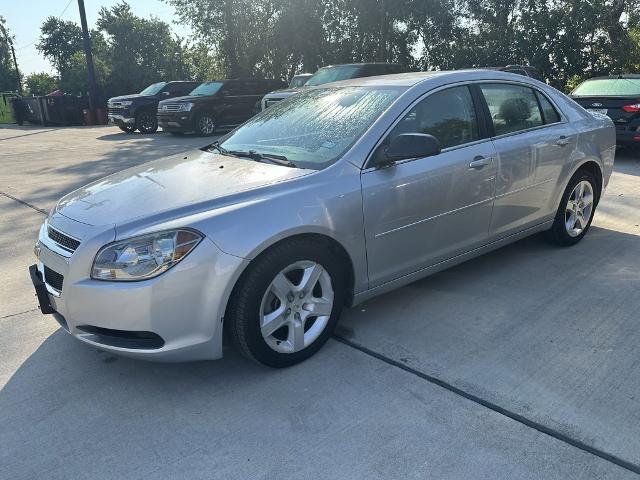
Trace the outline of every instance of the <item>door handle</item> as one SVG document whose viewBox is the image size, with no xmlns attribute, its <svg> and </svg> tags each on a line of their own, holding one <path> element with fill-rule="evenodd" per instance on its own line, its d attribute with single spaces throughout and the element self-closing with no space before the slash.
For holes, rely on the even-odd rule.
<svg viewBox="0 0 640 480">
<path fill-rule="evenodd" d="M 561 136 L 556 143 L 557 146 L 563 147 L 569 144 L 570 142 L 571 141 L 564 136 Z"/>
<path fill-rule="evenodd" d="M 490 157 L 477 156 L 470 162 L 469 167 L 471 169 L 481 169 L 488 165 L 490 165 L 493 159 Z"/>
</svg>

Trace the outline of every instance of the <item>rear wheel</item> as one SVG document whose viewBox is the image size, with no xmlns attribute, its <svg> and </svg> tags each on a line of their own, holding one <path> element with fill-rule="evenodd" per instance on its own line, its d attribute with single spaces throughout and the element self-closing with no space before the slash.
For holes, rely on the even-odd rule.
<svg viewBox="0 0 640 480">
<path fill-rule="evenodd" d="M 344 273 L 338 261 L 326 246 L 314 240 L 298 239 L 275 246 L 252 262 L 234 290 L 226 315 L 227 329 L 236 348 L 245 356 L 257 362 L 273 367 L 284 367 L 296 364 L 312 356 L 329 338 L 337 322 L 344 302 L 345 288 Z"/>
<path fill-rule="evenodd" d="M 142 133 L 150 134 L 156 132 L 158 128 L 157 118 L 155 112 L 147 111 L 143 111 L 136 116 L 136 128 Z"/>
<path fill-rule="evenodd" d="M 127 133 L 131 133 L 135 132 L 136 128 L 134 125 L 128 125 L 124 124 L 126 125 L 121 125 L 117 126 L 124 132 Z"/>
<path fill-rule="evenodd" d="M 548 237 L 558 245 L 569 246 L 578 243 L 586 234 L 591 224 L 598 200 L 597 183 L 591 173 L 586 170 L 580 170 L 571 179 L 565 191 L 552 227 L 547 233 Z"/>
<path fill-rule="evenodd" d="M 200 113 L 196 118 L 195 125 L 195 129 L 198 134 L 204 136 L 209 136 L 215 133 L 216 126 L 213 118 L 210 114 L 206 113 Z"/>
</svg>

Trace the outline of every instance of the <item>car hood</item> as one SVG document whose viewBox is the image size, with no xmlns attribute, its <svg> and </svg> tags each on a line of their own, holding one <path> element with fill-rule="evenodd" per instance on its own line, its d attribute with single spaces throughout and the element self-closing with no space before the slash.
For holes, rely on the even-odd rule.
<svg viewBox="0 0 640 480">
<path fill-rule="evenodd" d="M 64 216 L 89 225 L 120 225 L 140 218 L 187 207 L 184 214 L 189 214 L 189 206 L 200 206 L 205 203 L 208 210 L 220 205 L 227 205 L 239 201 L 237 194 L 309 174 L 315 171 L 257 162 L 247 159 L 226 156 L 200 151 L 186 153 L 143 164 L 101 179 L 64 196 L 56 206 L 56 211 Z"/>
<path fill-rule="evenodd" d="M 186 96 L 176 97 L 169 99 L 161 100 L 160 105 L 164 103 L 169 103 L 192 102 L 197 102 L 210 100 L 212 98 L 216 95 L 190 95 Z"/>
<path fill-rule="evenodd" d="M 268 97 L 273 96 L 275 97 L 292 95 L 300 92 L 310 87 L 299 87 L 297 88 L 291 88 L 273 91 L 265 95 Z"/>
<path fill-rule="evenodd" d="M 151 96 L 136 94 L 129 94 L 131 95 L 126 95 L 115 97 L 109 99 L 108 102 L 116 102 L 124 100 L 129 100 L 142 99 L 151 98 Z"/>
</svg>

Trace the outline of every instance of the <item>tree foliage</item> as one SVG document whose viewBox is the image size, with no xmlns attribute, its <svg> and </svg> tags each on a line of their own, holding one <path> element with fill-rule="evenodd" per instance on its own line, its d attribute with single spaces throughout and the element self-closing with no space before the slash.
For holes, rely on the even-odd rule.
<svg viewBox="0 0 640 480">
<path fill-rule="evenodd" d="M 288 79 L 295 73 L 312 72 L 327 64 L 376 61 L 397 62 L 412 70 L 447 69 L 525 64 L 537 67 L 552 85 L 565 89 L 584 78 L 601 74 L 636 71 L 640 66 L 640 0 L 163 0 L 175 9 L 179 21 L 191 27 L 194 36 L 187 41 L 173 35 L 169 25 L 155 17 L 143 18 L 134 15 L 128 3 L 123 1 L 109 8 L 101 8 L 95 30 L 91 34 L 96 69 L 104 96 L 135 92 L 156 81 L 176 79 L 208 79 L 226 77 L 262 77 Z M 80 28 L 75 23 L 51 17 L 44 22 L 38 48 L 55 66 L 63 88 L 72 92 L 86 90 Z M 0 39 L 0 83 L 4 56 Z"/>
<path fill-rule="evenodd" d="M 164 0 L 174 7 L 181 21 L 191 26 L 198 40 L 208 44 L 229 76 L 259 75 L 286 78 L 295 72 L 312 71 L 321 65 L 359 61 L 394 61 L 413 69 L 443 69 L 524 64 L 537 66 L 554 85 L 564 88 L 571 78 L 631 70 L 640 63 L 638 45 L 640 30 L 639 0 Z"/>
<path fill-rule="evenodd" d="M 25 79 L 26 94 L 31 95 L 40 96 L 49 94 L 59 88 L 58 83 L 59 83 L 57 78 L 45 72 L 34 73 L 27 76 Z"/>
</svg>

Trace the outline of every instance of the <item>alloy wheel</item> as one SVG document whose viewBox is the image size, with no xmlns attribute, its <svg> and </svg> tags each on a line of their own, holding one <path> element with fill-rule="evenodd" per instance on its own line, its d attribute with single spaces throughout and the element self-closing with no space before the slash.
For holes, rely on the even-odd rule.
<svg viewBox="0 0 640 480">
<path fill-rule="evenodd" d="M 309 346 L 320 336 L 327 326 L 333 309 L 334 295 L 330 274 L 319 264 L 312 261 L 300 261 L 286 267 L 273 279 L 263 297 L 260 308 L 260 327 L 263 338 L 269 347 L 280 353 L 291 353 L 298 352 Z"/>
<path fill-rule="evenodd" d="M 204 115 L 199 118 L 198 125 L 200 133 L 204 135 L 212 135 L 215 129 L 215 125 L 212 118 L 206 115 Z"/>
<path fill-rule="evenodd" d="M 567 232 L 570 236 L 575 238 L 583 232 L 589 223 L 593 212 L 594 195 L 592 186 L 590 182 L 583 180 L 576 185 L 568 199 L 565 211 L 565 227 Z"/>
</svg>

